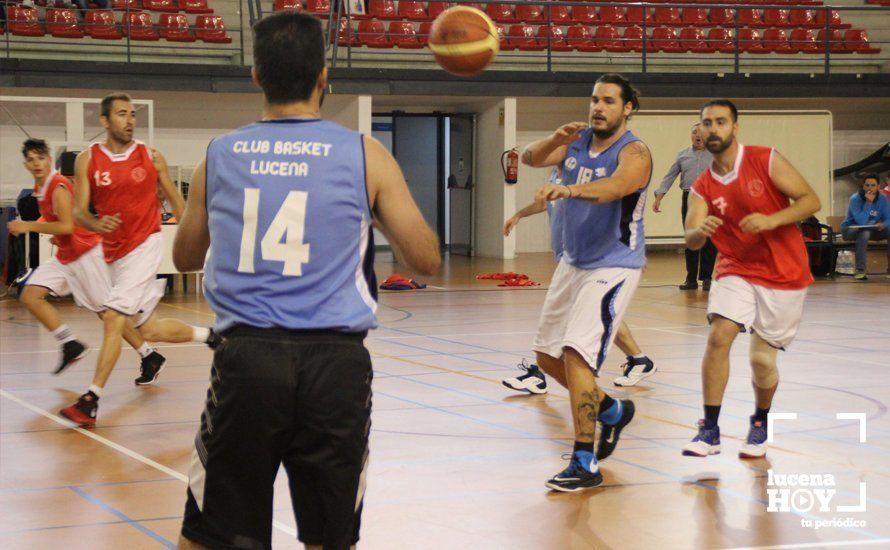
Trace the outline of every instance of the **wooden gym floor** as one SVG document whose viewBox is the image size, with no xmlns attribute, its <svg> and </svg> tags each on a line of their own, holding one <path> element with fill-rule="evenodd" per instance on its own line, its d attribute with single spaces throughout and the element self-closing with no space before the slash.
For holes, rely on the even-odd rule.
<svg viewBox="0 0 890 550">
<path fill-rule="evenodd" d="M 605 486 L 579 495 L 550 494 L 542 483 L 566 465 L 561 456 L 571 450 L 572 434 L 566 390 L 551 385 L 547 396 L 524 396 L 510 392 L 499 383 L 522 357 L 531 359 L 530 347 L 546 287 L 499 289 L 493 281 L 475 281 L 474 274 L 490 271 L 523 271 L 546 286 L 554 265 L 548 254 L 527 254 L 512 262 L 452 257 L 426 291 L 381 294 L 380 327 L 367 341 L 375 361 L 374 408 L 369 481 L 360 548 L 389 549 L 739 548 L 890 547 L 890 419 L 890 280 L 875 274 L 867 283 L 821 281 L 811 288 L 801 330 L 791 351 L 780 355 L 781 384 L 773 412 L 797 413 L 797 420 L 775 422 L 776 437 L 766 459 L 745 461 L 736 458 L 753 409 L 745 334 L 734 347 L 731 377 L 721 418 L 723 453 L 706 459 L 681 457 L 680 449 L 694 434 L 701 407 L 699 367 L 708 330 L 705 318 L 706 293 L 681 291 L 682 255 L 651 254 L 650 264 L 626 319 L 645 352 L 653 358 L 660 372 L 635 388 L 617 389 L 611 382 L 624 358 L 613 348 L 599 381 L 614 396 L 634 398 L 638 411 L 614 456 L 601 463 Z M 73 401 L 89 384 L 97 350 L 58 378 L 49 374 L 57 359 L 57 343 L 15 301 L 3 300 L 0 309 L 0 549 L 133 549 L 175 547 L 184 502 L 185 476 L 207 384 L 211 353 L 201 345 L 160 345 L 169 362 L 156 386 L 134 387 L 139 358 L 126 348 L 102 399 L 97 428 L 88 431 L 67 427 L 56 411 Z M 828 511 L 766 512 L 769 469 L 778 474 L 832 474 L 837 485 Z M 193 295 L 167 297 L 157 312 L 195 324 L 211 324 L 213 316 L 204 300 Z M 284 474 L 277 479 L 275 548 L 298 548 Z M 101 325 L 91 314 L 60 300 L 63 317 L 93 347 L 101 341 Z M 836 413 L 865 413 L 867 441 L 861 444 L 859 420 L 835 418 Z M 837 507 L 859 504 L 861 483 L 865 483 L 865 512 L 837 511 Z M 381 280 L 393 270 L 385 258 L 376 267 Z M 819 520 L 839 522 L 816 529 Z M 799 494 L 801 509 L 809 503 Z"/>
</svg>

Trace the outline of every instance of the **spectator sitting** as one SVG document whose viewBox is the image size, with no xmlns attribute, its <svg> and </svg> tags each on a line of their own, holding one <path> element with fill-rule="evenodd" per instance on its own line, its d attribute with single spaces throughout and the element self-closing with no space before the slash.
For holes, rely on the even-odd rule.
<svg viewBox="0 0 890 550">
<path fill-rule="evenodd" d="M 853 279 L 860 280 L 867 280 L 867 248 L 869 240 L 878 241 L 888 238 L 888 275 L 890 275 L 890 229 L 888 225 L 890 221 L 890 202 L 883 194 L 878 191 L 878 174 L 870 174 L 865 177 L 862 185 L 862 189 L 851 196 L 847 214 L 841 225 L 842 233 L 845 240 L 855 241 L 855 258 L 856 270 Z"/>
</svg>

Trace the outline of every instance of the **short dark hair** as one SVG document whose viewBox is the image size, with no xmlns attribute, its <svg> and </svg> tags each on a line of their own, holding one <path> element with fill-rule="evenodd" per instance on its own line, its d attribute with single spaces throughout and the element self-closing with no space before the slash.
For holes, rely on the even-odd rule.
<svg viewBox="0 0 890 550">
<path fill-rule="evenodd" d="M 21 150 L 23 157 L 27 158 L 28 153 L 33 151 L 38 154 L 45 155 L 49 155 L 49 146 L 45 140 L 31 138 L 24 142 Z"/>
<path fill-rule="evenodd" d="M 630 83 L 625 77 L 617 73 L 608 73 L 599 77 L 595 83 L 612 84 L 619 86 L 621 89 L 621 96 L 624 104 L 630 102 L 634 112 L 640 108 L 639 93 Z"/>
<path fill-rule="evenodd" d="M 864 175 L 863 179 L 863 183 L 870 179 L 874 179 L 879 185 L 880 183 L 880 178 L 878 174 L 876 173 L 868 173 Z"/>
<path fill-rule="evenodd" d="M 727 99 L 714 99 L 709 101 L 702 106 L 700 110 L 700 117 L 702 116 L 704 109 L 714 106 L 721 106 L 729 108 L 731 112 L 733 122 L 737 122 L 738 118 L 738 111 L 736 107 L 733 102 Z"/>
<path fill-rule="evenodd" d="M 104 97 L 101 102 L 100 114 L 105 117 L 109 117 L 111 113 L 111 109 L 115 100 L 120 100 L 130 102 L 132 102 L 132 98 L 129 94 L 122 92 L 115 92 Z"/>
<path fill-rule="evenodd" d="M 291 11 L 283 11 L 267 16 L 253 25 L 253 46 L 254 66 L 259 83 L 269 104 L 285 104 L 309 99 L 325 66 L 325 49 L 323 32 L 319 19 L 313 16 Z"/>
</svg>

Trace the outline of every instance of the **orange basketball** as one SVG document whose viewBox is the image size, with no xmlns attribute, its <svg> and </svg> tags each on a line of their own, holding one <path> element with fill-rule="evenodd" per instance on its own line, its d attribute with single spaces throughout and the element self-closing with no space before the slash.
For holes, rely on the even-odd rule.
<svg viewBox="0 0 890 550">
<path fill-rule="evenodd" d="M 492 21 L 485 13 L 475 8 L 464 6 L 455 6 L 444 11 L 434 20 L 429 39 L 429 46 L 440 66 L 448 72 L 461 76 L 472 76 L 481 72 L 493 61 L 499 50 L 499 42 L 497 30 Z"/>
</svg>

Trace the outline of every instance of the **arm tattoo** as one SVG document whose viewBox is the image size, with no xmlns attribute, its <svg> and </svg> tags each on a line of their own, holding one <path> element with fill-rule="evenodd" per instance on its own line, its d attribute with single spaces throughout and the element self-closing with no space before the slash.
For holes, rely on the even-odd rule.
<svg viewBox="0 0 890 550">
<path fill-rule="evenodd" d="M 646 160 L 650 158 L 650 154 L 648 148 L 641 142 L 637 141 L 632 144 L 628 151 L 630 155 L 641 160 Z"/>
<path fill-rule="evenodd" d="M 577 407 L 577 412 L 579 421 L 578 423 L 580 430 L 579 436 L 593 438 L 595 435 L 595 430 L 599 408 L 599 399 L 598 392 L 595 391 L 591 392 L 582 392 L 581 397 L 581 401 Z"/>
</svg>

